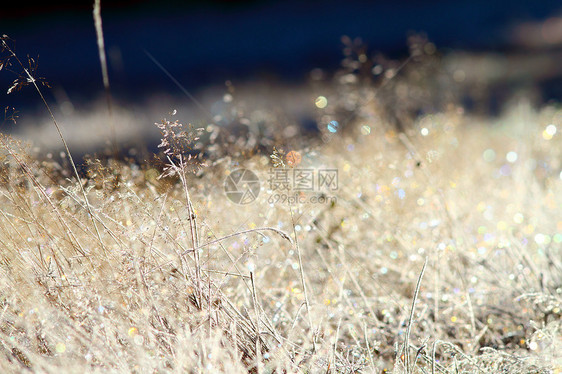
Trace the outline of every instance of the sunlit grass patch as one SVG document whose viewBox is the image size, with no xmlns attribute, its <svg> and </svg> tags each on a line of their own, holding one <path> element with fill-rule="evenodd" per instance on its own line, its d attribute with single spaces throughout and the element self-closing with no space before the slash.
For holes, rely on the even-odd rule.
<svg viewBox="0 0 562 374">
<path fill-rule="evenodd" d="M 160 162 L 126 161 L 109 157 L 89 158 L 80 174 L 65 157 L 61 162 L 33 154 L 27 146 L 7 136 L 1 136 L 0 207 L 0 367 L 3 372 L 200 372 L 251 372 L 546 373 L 561 371 L 562 239 L 561 108 L 555 105 L 537 110 L 521 101 L 496 120 L 472 116 L 452 101 L 432 111 L 425 107 L 423 98 L 437 90 L 421 70 L 387 61 L 372 63 L 350 43 L 343 70 L 316 88 L 323 90 L 310 95 L 310 106 L 317 111 L 318 137 L 283 136 L 258 138 L 261 125 L 280 130 L 286 123 L 275 121 L 275 112 L 234 111 L 248 131 L 236 137 L 225 127 L 192 127 L 168 120 L 157 123 L 162 134 Z M 414 39 L 411 59 L 427 54 L 430 63 L 436 51 L 426 41 Z M 252 192 L 251 199 L 235 199 L 234 188 Z M 258 179 L 243 179 L 241 169 L 251 171 Z M 403 69 L 404 79 L 392 79 Z"/>
</svg>

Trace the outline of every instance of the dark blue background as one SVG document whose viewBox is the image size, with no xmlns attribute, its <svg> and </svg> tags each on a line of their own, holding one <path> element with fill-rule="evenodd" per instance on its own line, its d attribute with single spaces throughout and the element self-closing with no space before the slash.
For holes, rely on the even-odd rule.
<svg viewBox="0 0 562 374">
<path fill-rule="evenodd" d="M 114 97 L 124 100 L 137 100 L 160 91 L 176 94 L 180 92 L 145 54 L 144 49 L 150 52 L 186 87 L 193 92 L 206 85 L 222 83 L 227 79 L 239 81 L 266 77 L 299 83 L 314 66 L 335 70 L 341 59 L 341 36 L 361 37 L 372 51 L 380 51 L 395 56 L 407 54 L 406 38 L 409 31 L 424 32 L 440 49 L 505 50 L 516 47 L 510 44 L 509 31 L 517 22 L 543 19 L 562 10 L 560 1 L 528 1 L 522 0 L 502 1 L 470 0 L 448 1 L 290 1 L 268 1 L 238 2 L 212 1 L 202 5 L 195 2 L 102 1 L 102 13 L 107 50 L 110 56 L 120 53 L 121 64 L 110 58 L 110 78 Z M 91 9 L 93 2 L 47 2 L 42 6 L 29 6 L 20 0 L 21 5 L 3 6 L 0 15 L 0 34 L 6 34 L 15 40 L 16 52 L 21 56 L 38 57 L 39 65 L 38 75 L 44 77 L 55 87 L 64 90 L 74 103 L 86 102 L 97 96 L 103 88 Z M 8 96 L 6 91 L 15 76 L 3 70 L 0 74 L 0 104 L 15 106 L 21 111 L 33 111 L 40 102 L 31 88 Z"/>
</svg>

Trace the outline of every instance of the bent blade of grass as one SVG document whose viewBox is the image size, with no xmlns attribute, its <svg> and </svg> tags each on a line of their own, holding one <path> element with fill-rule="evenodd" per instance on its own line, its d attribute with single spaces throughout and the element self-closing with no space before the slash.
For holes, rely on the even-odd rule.
<svg viewBox="0 0 562 374">
<path fill-rule="evenodd" d="M 410 338 L 411 328 L 415 311 L 415 307 L 419 293 L 420 288 L 422 279 L 427 265 L 428 258 L 426 257 L 421 271 L 417 281 L 416 287 L 412 303 L 409 317 L 408 324 L 404 340 L 404 348 L 405 360 L 406 372 L 410 373 L 413 368 L 410 367 L 410 341 L 409 343 Z"/>
<path fill-rule="evenodd" d="M 315 338 L 314 327 L 310 310 L 310 305 L 305 278 L 301 253 L 298 241 L 298 239 L 295 227 L 294 214 L 291 208 L 290 213 L 292 222 L 293 232 L 295 240 L 294 244 L 296 249 L 297 254 L 299 263 L 299 269 L 305 302 L 308 318 L 309 323 L 311 331 L 311 335 L 313 348 L 313 353 L 317 353 L 317 348 Z"/>
</svg>

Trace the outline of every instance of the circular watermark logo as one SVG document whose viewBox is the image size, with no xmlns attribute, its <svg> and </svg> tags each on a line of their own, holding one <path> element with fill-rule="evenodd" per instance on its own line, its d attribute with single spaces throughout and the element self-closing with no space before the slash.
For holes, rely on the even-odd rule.
<svg viewBox="0 0 562 374">
<path fill-rule="evenodd" d="M 225 179 L 224 186 L 225 193 L 228 199 L 234 203 L 244 205 L 251 203 L 257 199 L 260 191 L 260 181 L 257 175 L 249 169 L 238 169 L 231 172 Z"/>
</svg>

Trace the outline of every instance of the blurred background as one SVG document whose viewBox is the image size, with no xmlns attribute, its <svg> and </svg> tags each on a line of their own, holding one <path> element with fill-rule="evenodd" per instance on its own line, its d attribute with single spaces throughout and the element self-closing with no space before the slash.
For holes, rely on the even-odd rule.
<svg viewBox="0 0 562 374">
<path fill-rule="evenodd" d="M 212 104 L 226 92 L 225 82 L 238 87 L 267 86 L 273 98 L 279 92 L 285 92 L 286 100 L 302 101 L 302 97 L 293 92 L 307 81 L 313 68 L 321 68 L 325 72 L 334 72 L 342 61 L 342 35 L 361 39 L 371 53 L 382 53 L 393 58 L 408 57 L 407 36 L 412 32 L 425 33 L 454 72 L 462 70 L 462 82 L 483 81 L 487 90 L 496 90 L 486 107 L 493 116 L 512 90 L 523 88 L 532 91 L 536 105 L 562 99 L 562 5 L 561 1 L 491 0 L 425 1 L 268 1 L 127 1 L 101 1 L 104 33 L 112 94 L 117 106 L 132 112 L 131 122 L 152 124 L 179 103 L 185 102 L 188 120 L 208 117 Z M 85 113 L 97 109 L 103 100 L 103 86 L 92 13 L 93 1 L 51 1 L 30 5 L 23 2 L 4 3 L 0 12 L 0 34 L 8 35 L 19 58 L 33 57 L 38 63 L 37 76 L 46 78 L 52 88 L 44 91 L 49 102 L 63 118 L 86 117 Z M 9 112 L 18 111 L 18 125 L 31 129 L 27 135 L 41 138 L 36 118 L 46 114 L 35 91 L 29 87 L 8 96 L 6 92 L 17 76 L 6 68 L 0 72 L 0 105 Z M 14 131 L 7 114 L 2 123 L 3 131 Z M 187 91 L 202 105 L 196 105 L 183 91 Z M 176 85 L 163 69 L 178 81 Z M 20 71 L 16 65 L 11 70 Z"/>
</svg>

